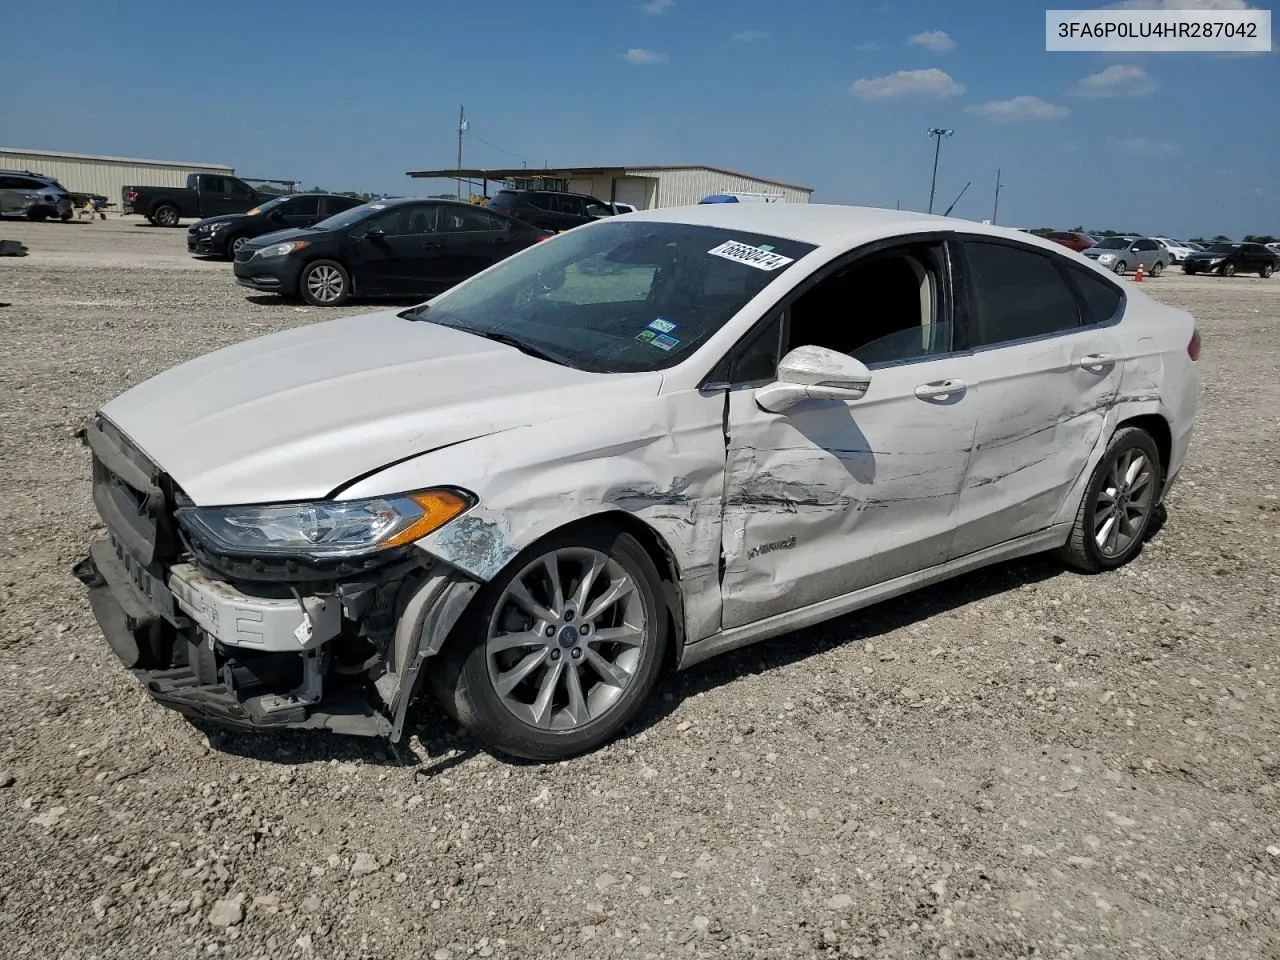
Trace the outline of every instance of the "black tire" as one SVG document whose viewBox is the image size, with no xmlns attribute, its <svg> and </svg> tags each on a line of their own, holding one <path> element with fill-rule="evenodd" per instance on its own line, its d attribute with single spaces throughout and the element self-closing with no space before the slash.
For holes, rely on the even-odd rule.
<svg viewBox="0 0 1280 960">
<path fill-rule="evenodd" d="M 48 218 L 49 212 L 45 207 L 34 207 L 27 212 L 28 219 L 34 222 L 42 222 Z"/>
<path fill-rule="evenodd" d="M 1124 276 L 1127 271 L 1127 261 L 1121 260 L 1116 264 L 1115 273 L 1119 276 Z"/>
<path fill-rule="evenodd" d="M 250 239 L 247 235 L 239 234 L 228 238 L 225 247 L 225 253 L 226 259 L 234 261 L 237 252 L 240 246 L 241 246 Z"/>
<path fill-rule="evenodd" d="M 633 718 L 651 692 L 662 669 L 669 640 L 669 613 L 662 599 L 662 580 L 649 554 L 634 537 L 609 525 L 597 524 L 550 536 L 519 554 L 498 577 L 481 588 L 438 657 L 430 665 L 428 677 L 446 712 L 477 739 L 501 753 L 537 761 L 561 760 L 594 750 L 615 736 Z M 615 561 L 633 579 L 650 629 L 629 684 L 602 715 L 569 730 L 540 729 L 516 716 L 505 704 L 491 681 L 487 643 L 490 627 L 502 597 L 515 578 L 540 557 L 554 550 L 593 549 Z"/>
<path fill-rule="evenodd" d="M 1183 270 L 1184 274 L 1192 276 L 1196 275 L 1198 271 L 1195 269 L 1184 265 Z"/>
<path fill-rule="evenodd" d="M 1273 275 L 1274 269 L 1273 265 L 1267 264 L 1259 272 L 1260 278 L 1267 279 Z"/>
<path fill-rule="evenodd" d="M 1232 277 L 1236 272 L 1236 265 L 1230 261 L 1226 261 L 1220 268 L 1220 275 L 1226 277 Z"/>
<path fill-rule="evenodd" d="M 71 220 L 73 216 L 73 214 L 69 212 L 60 215 L 61 222 L 67 222 Z"/>
<path fill-rule="evenodd" d="M 298 295 L 307 303 L 319 307 L 338 307 L 347 300 L 351 292 L 351 284 L 349 272 L 339 263 L 333 260 L 320 259 L 307 264 L 300 274 Z"/>
<path fill-rule="evenodd" d="M 1153 266 L 1151 270 L 1151 277 L 1157 277 L 1161 275 L 1164 269 L 1164 263 L 1158 260 Z"/>
<path fill-rule="evenodd" d="M 1115 569 L 1131 561 L 1141 550 L 1158 510 L 1164 474 L 1158 447 L 1149 433 L 1139 427 L 1121 427 L 1113 436 L 1104 455 L 1092 474 L 1077 512 L 1068 541 L 1058 552 L 1060 560 L 1084 572 L 1095 573 Z M 1147 484 L 1151 494 L 1140 520 L 1130 532 L 1132 539 L 1121 549 L 1111 552 L 1103 550 L 1096 538 L 1099 501 L 1110 479 L 1111 472 L 1122 458 L 1135 450 L 1146 458 Z M 1127 495 L 1116 499 L 1123 506 L 1130 502 Z"/>
<path fill-rule="evenodd" d="M 180 216 L 178 209 L 171 204 L 161 204 L 154 209 L 151 216 L 152 222 L 159 226 L 168 227 L 175 227 L 179 226 Z"/>
</svg>

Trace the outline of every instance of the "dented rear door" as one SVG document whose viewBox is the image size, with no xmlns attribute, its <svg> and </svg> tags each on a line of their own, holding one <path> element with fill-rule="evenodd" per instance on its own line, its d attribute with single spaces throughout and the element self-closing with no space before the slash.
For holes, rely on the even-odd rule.
<svg viewBox="0 0 1280 960">
<path fill-rule="evenodd" d="M 971 285 L 973 321 L 969 379 L 978 421 L 973 454 L 961 498 L 955 549 L 957 557 L 1048 528 L 1053 523 L 1073 485 L 1086 467 L 1117 396 L 1124 365 L 1123 347 L 1114 323 L 1086 325 L 1083 307 L 1064 279 L 1061 292 L 1054 286 L 1061 274 L 1051 258 L 1015 244 L 992 244 L 985 241 L 966 243 L 966 285 Z M 1070 304 L 1077 304 L 1073 322 Z"/>
<path fill-rule="evenodd" d="M 730 628 L 841 595 L 945 561 L 949 556 L 955 513 L 977 419 L 962 383 L 965 357 L 948 356 L 875 369 L 865 398 L 851 402 L 808 400 L 779 415 L 759 408 L 752 386 L 733 388 L 728 395 L 726 476 L 723 533 L 723 627 Z M 929 394 L 932 387 L 951 379 L 957 385 L 953 395 Z"/>
</svg>

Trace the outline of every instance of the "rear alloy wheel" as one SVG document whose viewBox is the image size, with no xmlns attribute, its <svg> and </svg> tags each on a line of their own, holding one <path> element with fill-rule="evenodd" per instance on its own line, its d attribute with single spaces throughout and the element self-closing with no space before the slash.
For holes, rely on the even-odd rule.
<svg viewBox="0 0 1280 960">
<path fill-rule="evenodd" d="M 1260 271 L 1260 278 L 1267 279 L 1271 277 L 1274 271 L 1273 265 L 1269 264 L 1263 267 Z"/>
<path fill-rule="evenodd" d="M 249 239 L 246 235 L 238 235 L 231 238 L 227 243 L 228 258 L 234 260 L 240 250 Z"/>
<path fill-rule="evenodd" d="M 1149 433 L 1137 427 L 1121 427 L 1113 437 L 1103 457 L 1093 472 L 1081 503 L 1067 543 L 1059 551 L 1064 562 L 1088 572 L 1099 572 L 1117 568 L 1129 562 L 1140 550 L 1155 513 L 1163 476 L 1159 451 Z"/>
<path fill-rule="evenodd" d="M 163 204 L 156 208 L 153 215 L 153 219 L 156 224 L 163 227 L 174 227 L 178 225 L 180 217 L 177 208 L 169 204 Z"/>
<path fill-rule="evenodd" d="M 1127 271 L 1127 262 L 1122 260 L 1116 264 L 1115 273 L 1120 276 L 1124 276 Z"/>
<path fill-rule="evenodd" d="M 1236 267 L 1234 263 L 1230 261 L 1226 261 L 1220 268 L 1220 274 L 1225 277 L 1233 276 L 1236 272 Z"/>
<path fill-rule="evenodd" d="M 350 295 L 350 280 L 347 271 L 337 262 L 329 260 L 319 260 L 305 266 L 300 278 L 299 291 L 303 299 L 314 306 L 327 307 L 340 306 Z"/>
<path fill-rule="evenodd" d="M 1162 273 L 1164 269 L 1164 263 L 1158 260 L 1153 266 L 1151 270 L 1151 277 L 1159 277 Z"/>
<path fill-rule="evenodd" d="M 594 749 L 612 737 L 634 715 L 653 688 L 661 668 L 668 636 L 667 613 L 661 599 L 661 580 L 646 550 L 630 535 L 602 527 L 555 537 L 532 548 L 483 588 L 441 656 L 442 664 L 429 674 L 446 710 L 477 738 L 503 753 L 535 760 L 559 760 Z"/>
</svg>

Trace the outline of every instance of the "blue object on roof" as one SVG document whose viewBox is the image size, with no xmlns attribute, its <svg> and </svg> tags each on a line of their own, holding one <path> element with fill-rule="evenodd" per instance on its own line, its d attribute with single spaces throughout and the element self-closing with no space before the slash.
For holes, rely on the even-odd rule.
<svg viewBox="0 0 1280 960">
<path fill-rule="evenodd" d="M 721 203 L 736 203 L 740 202 L 737 196 L 725 194 L 709 195 L 699 202 L 700 204 Z"/>
</svg>

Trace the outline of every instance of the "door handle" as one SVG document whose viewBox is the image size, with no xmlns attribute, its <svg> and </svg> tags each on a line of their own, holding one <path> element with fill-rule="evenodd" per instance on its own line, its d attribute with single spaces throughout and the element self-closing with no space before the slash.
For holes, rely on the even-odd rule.
<svg viewBox="0 0 1280 960">
<path fill-rule="evenodd" d="M 916 397 L 923 400 L 940 400 L 963 394 L 966 389 L 966 385 L 963 381 L 956 379 L 945 380 L 928 383 L 917 386 L 914 391 Z"/>
<path fill-rule="evenodd" d="M 1092 371 L 1097 371 L 1112 365 L 1115 363 L 1115 357 L 1109 354 L 1098 353 L 1100 354 L 1091 354 L 1081 358 L 1078 362 L 1081 368 Z"/>
<path fill-rule="evenodd" d="M 441 243 L 434 241 L 427 241 L 422 245 L 426 249 L 432 249 L 439 248 L 443 245 Z"/>
<path fill-rule="evenodd" d="M 492 245 L 506 245 L 512 242 L 508 239 L 504 238 L 498 238 L 491 241 Z"/>
</svg>

